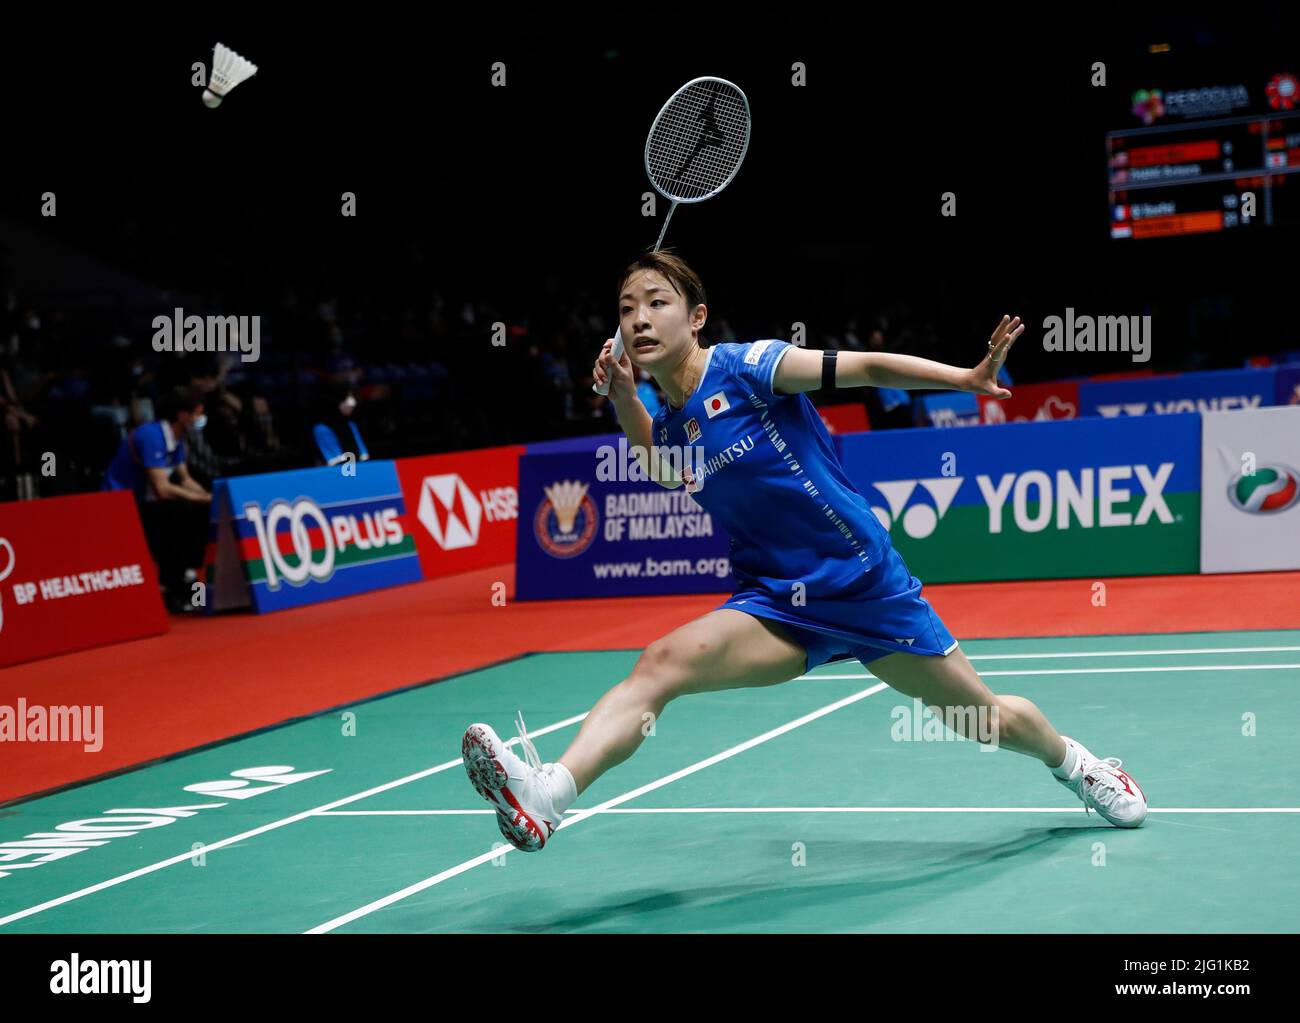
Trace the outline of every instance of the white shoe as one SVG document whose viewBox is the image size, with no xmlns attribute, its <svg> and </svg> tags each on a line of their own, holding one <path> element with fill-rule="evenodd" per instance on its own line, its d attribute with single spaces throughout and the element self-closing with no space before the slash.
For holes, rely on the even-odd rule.
<svg viewBox="0 0 1300 1023">
<path fill-rule="evenodd" d="M 1061 783 L 1072 790 L 1084 803 L 1085 811 L 1094 810 L 1109 823 L 1116 827 L 1133 828 L 1140 826 L 1147 816 L 1148 808 L 1144 793 L 1131 775 L 1121 769 L 1123 761 L 1116 757 L 1098 758 L 1080 744 L 1063 736 L 1079 748 L 1080 754 L 1074 773 L 1067 780 L 1054 775 Z"/>
<path fill-rule="evenodd" d="M 562 816 L 554 811 L 551 783 L 552 764 L 543 765 L 534 745 L 528 737 L 521 713 L 516 721 L 526 761 L 521 759 L 501 740 L 490 726 L 480 723 L 472 724 L 463 735 L 462 750 L 466 772 L 476 791 L 495 808 L 500 832 L 514 847 L 522 851 L 540 851 L 560 825 Z"/>
</svg>

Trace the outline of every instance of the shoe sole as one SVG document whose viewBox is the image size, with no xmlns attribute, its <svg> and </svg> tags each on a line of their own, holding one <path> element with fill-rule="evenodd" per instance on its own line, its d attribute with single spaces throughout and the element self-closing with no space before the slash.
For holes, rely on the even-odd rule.
<svg viewBox="0 0 1300 1023">
<path fill-rule="evenodd" d="M 546 843 L 542 830 L 522 809 L 508 786 L 509 775 L 494 753 L 491 737 L 479 726 L 473 725 L 465 732 L 462 743 L 462 756 L 467 775 L 478 794 L 492 805 L 496 813 L 498 827 L 503 837 L 516 849 L 527 852 L 540 851 Z"/>
</svg>

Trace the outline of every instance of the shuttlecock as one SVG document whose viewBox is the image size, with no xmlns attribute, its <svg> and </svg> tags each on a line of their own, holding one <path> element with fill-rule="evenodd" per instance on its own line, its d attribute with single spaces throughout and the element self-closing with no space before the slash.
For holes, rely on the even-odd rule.
<svg viewBox="0 0 1300 1023">
<path fill-rule="evenodd" d="M 258 67 L 220 42 L 214 47 L 213 64 L 208 85 L 201 96 L 204 104 L 210 108 L 216 108 L 233 88 L 256 73 Z"/>
</svg>

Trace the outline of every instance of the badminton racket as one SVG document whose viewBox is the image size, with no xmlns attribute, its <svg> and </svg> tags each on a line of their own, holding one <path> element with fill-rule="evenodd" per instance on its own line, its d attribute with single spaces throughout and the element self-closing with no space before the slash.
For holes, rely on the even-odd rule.
<svg viewBox="0 0 1300 1023">
<path fill-rule="evenodd" d="M 680 203 L 699 203 L 720 193 L 735 176 L 747 152 L 751 127 L 750 107 L 744 92 L 731 82 L 715 77 L 700 77 L 685 84 L 672 95 L 659 112 L 648 134 L 644 159 L 647 176 L 655 189 L 671 203 L 655 248 L 660 248 L 673 212 Z M 620 327 L 611 352 L 614 363 L 620 362 L 625 349 Z M 602 384 L 592 384 L 597 394 L 608 395 L 612 374 Z"/>
</svg>

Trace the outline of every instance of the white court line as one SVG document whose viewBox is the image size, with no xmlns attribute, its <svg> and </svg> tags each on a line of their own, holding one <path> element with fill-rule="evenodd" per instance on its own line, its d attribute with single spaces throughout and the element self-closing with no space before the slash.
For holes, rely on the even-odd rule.
<svg viewBox="0 0 1300 1023">
<path fill-rule="evenodd" d="M 885 689 L 887 685 L 881 682 L 828 705 L 705 759 L 606 801 L 589 810 L 579 812 L 561 822 L 560 829 L 570 827 L 613 807 L 704 769 Z M 515 851 L 513 846 L 506 845 L 490 851 L 328 921 L 305 932 L 309 934 L 327 933 L 337 928 L 447 880 L 506 853 Z"/>
<path fill-rule="evenodd" d="M 203 846 L 204 853 L 231 845 L 388 790 L 462 765 L 463 759 L 457 758 L 364 791 L 241 833 Z M 0 927 L 24 918 L 194 858 L 195 851 L 191 850 L 178 855 L 58 897 L 0 918 Z M 530 737 L 546 734 L 582 720 L 587 716 L 585 712 L 530 733 Z M 517 742 L 516 736 L 508 744 Z"/>
<path fill-rule="evenodd" d="M 1239 671 L 1300 669 L 1300 664 L 1269 664 L 1265 665 L 1231 665 L 1123 667 L 985 671 L 979 671 L 980 678 L 1018 676 L 1035 676 L 1118 673 L 1180 672 L 1197 671 Z M 810 680 L 862 679 L 876 677 L 870 674 L 855 673 L 851 674 L 813 674 L 804 677 Z"/>
<path fill-rule="evenodd" d="M 728 807 L 615 808 L 566 811 L 572 814 L 657 814 L 770 813 L 796 814 L 823 813 L 1066 813 L 1083 809 L 1077 804 L 1067 807 L 907 807 L 903 806 L 853 807 Z M 318 816 L 339 817 L 441 815 L 493 815 L 495 810 L 384 810 L 321 812 Z M 1300 807 L 1165 808 L 1148 808 L 1151 814 L 1300 813 Z"/>
<path fill-rule="evenodd" d="M 407 784 L 461 765 L 462 761 L 458 758 L 372 788 L 361 792 L 206 845 L 204 851 L 226 847 L 402 785 Z M 193 860 L 194 852 L 190 850 L 177 855 L 77 890 L 0 918 L 0 927 L 171 866 Z M 1024 656 L 1044 657 L 1084 656 L 1113 654 L 1119 656 L 1135 652 L 1128 651 L 1099 651 L 1072 653 L 1056 652 Z M 874 678 L 870 674 L 836 675 L 814 674 L 800 675 L 796 680 L 857 679 Z M 584 713 L 531 732 L 531 736 L 543 735 L 585 719 Z M 1042 672 L 981 672 L 982 677 L 1008 674 L 1069 674 L 1087 669 L 1049 670 Z M 1098 669 L 1102 671 L 1215 670 L 1200 667 L 1173 667 L 1166 669 L 1150 668 Z M 1283 647 L 1219 648 L 1214 652 L 1285 651 Z M 1258 667 L 1297 667 L 1284 665 L 1246 666 L 1240 669 L 1223 668 L 1219 670 L 1248 670 Z M 1194 653 L 1202 650 L 1190 649 L 1182 651 L 1172 650 L 1168 653 Z M 996 655 L 976 655 L 980 657 L 991 657 Z"/>
</svg>

